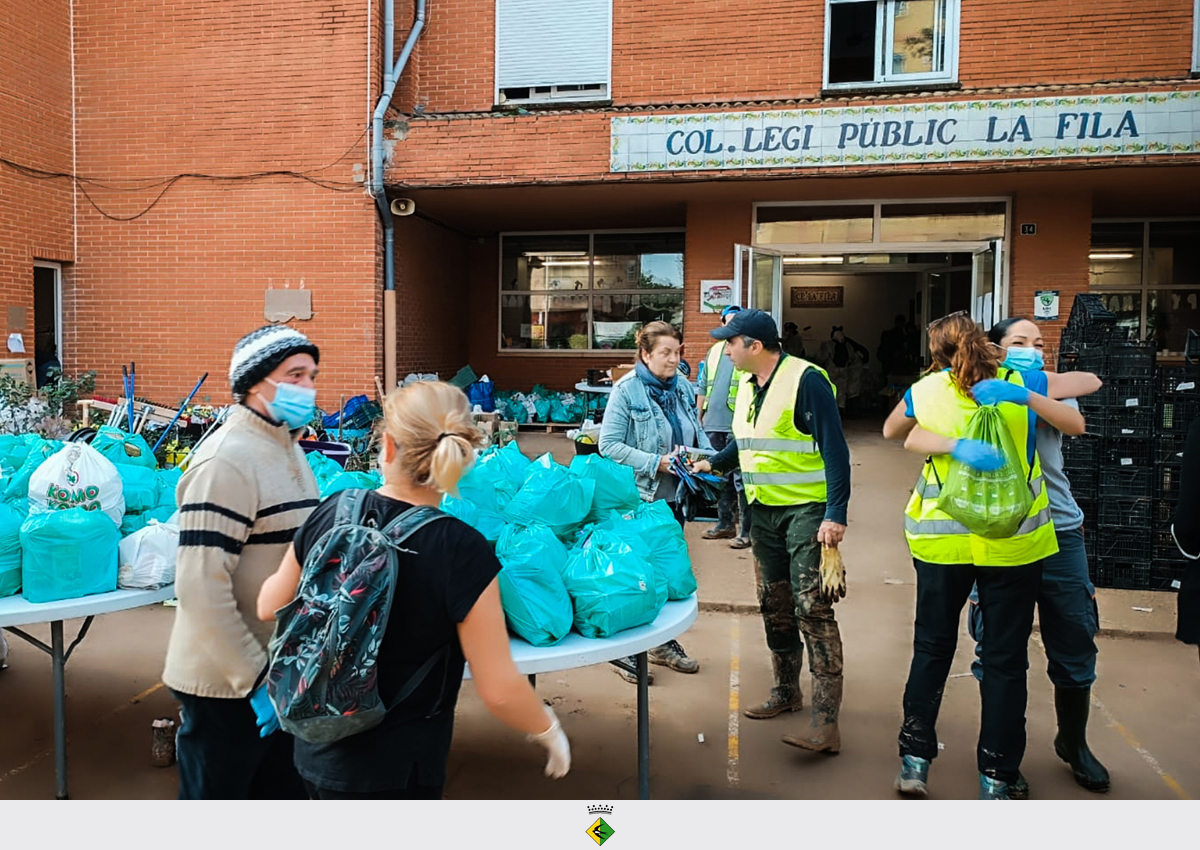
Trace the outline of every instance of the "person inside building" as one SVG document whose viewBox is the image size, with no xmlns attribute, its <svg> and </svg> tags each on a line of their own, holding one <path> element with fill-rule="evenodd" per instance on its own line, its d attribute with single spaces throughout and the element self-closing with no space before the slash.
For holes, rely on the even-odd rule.
<svg viewBox="0 0 1200 850">
<path fill-rule="evenodd" d="M 798 325 L 794 322 L 786 322 L 783 328 L 782 345 L 783 351 L 790 356 L 802 358 L 806 356 L 803 339 Z"/>
<path fill-rule="evenodd" d="M 255 605 L 262 583 L 275 571 L 296 530 L 318 504 L 318 485 L 297 440 L 314 415 L 319 350 L 304 334 L 285 325 L 271 325 L 248 334 L 235 345 L 228 377 L 236 403 L 221 428 L 194 453 L 176 491 L 180 526 L 174 587 L 178 602 L 161 679 L 181 704 L 181 724 L 177 737 L 180 799 L 305 799 L 308 795 L 293 764 L 292 736 L 281 733 L 260 737 L 255 707 L 267 700 L 265 686 L 254 687 L 266 664 L 271 627 L 257 619 Z"/>
<path fill-rule="evenodd" d="M 714 449 L 718 451 L 726 445 L 730 435 L 738 385 L 742 376 L 741 372 L 735 369 L 726 351 L 728 342 L 718 341 L 711 346 L 700 367 L 696 401 L 702 417 L 702 424 Z M 715 527 L 704 532 L 702 538 L 708 540 L 731 539 L 730 548 L 743 549 L 750 547 L 751 509 L 746 498 L 740 472 L 734 470 L 725 476 L 726 484 L 717 506 L 718 517 Z M 720 324 L 724 325 L 742 308 L 730 305 L 722 311 Z M 735 503 L 741 518 L 735 516 Z"/>
<path fill-rule="evenodd" d="M 957 645 L 960 616 L 974 585 L 978 586 L 982 616 L 989 627 L 982 654 L 982 715 L 977 754 L 980 799 L 1013 799 L 1025 747 L 1025 714 L 1027 702 L 1028 642 L 1041 581 L 1042 561 L 1059 551 L 1037 453 L 1028 454 L 1030 421 L 1025 405 L 1040 413 L 1046 397 L 1030 392 L 1019 372 L 1008 370 L 998 379 L 1003 355 L 964 310 L 935 321 L 928 327 L 931 370 L 906 393 L 903 414 L 916 422 L 908 431 L 905 448 L 927 458 L 905 512 L 905 531 L 916 572 L 917 592 L 913 655 L 903 700 L 904 719 L 898 739 L 902 766 L 894 787 L 907 796 L 926 796 L 929 767 L 938 752 L 936 725 L 942 695 Z M 938 494 L 949 473 L 951 460 L 984 471 L 998 469 L 1006 462 L 999 449 L 987 443 L 962 437 L 973 414 L 980 404 L 997 403 L 1034 496 L 1027 517 L 1012 537 L 997 539 L 977 536 L 938 507 Z M 896 435 L 895 411 L 885 426 L 885 436 Z"/>
<path fill-rule="evenodd" d="M 1170 528 L 1178 549 L 1189 561 L 1180 583 L 1177 598 L 1177 622 L 1176 639 L 1185 644 L 1200 646 L 1200 420 L 1195 420 L 1189 427 L 1183 453 L 1179 497 Z"/>
<path fill-rule="evenodd" d="M 679 480 L 671 471 L 672 459 L 681 447 L 711 450 L 712 445 L 700 422 L 694 388 L 679 372 L 682 333 L 668 322 L 656 321 L 644 325 L 637 334 L 637 357 L 635 370 L 615 382 L 604 414 L 599 441 L 600 454 L 617 462 L 633 468 L 639 492 L 644 501 L 667 500 L 680 524 L 684 524 L 682 508 L 677 499 Z M 674 639 L 649 651 L 649 662 L 683 673 L 697 673 L 699 663 L 688 656 L 680 643 Z M 637 681 L 634 657 L 612 661 L 617 672 L 633 684 Z"/>
<path fill-rule="evenodd" d="M 844 326 L 832 326 L 829 340 L 822 342 L 815 362 L 820 364 L 828 373 L 836 389 L 838 409 L 846 410 L 849 403 L 854 399 L 856 405 L 863 392 L 863 380 L 866 366 L 869 362 L 869 351 L 861 344 L 845 335 Z"/>
<path fill-rule="evenodd" d="M 464 662 L 469 663 L 478 694 L 492 715 L 548 749 L 546 775 L 559 779 L 570 769 L 570 745 L 552 709 L 545 705 L 512 661 L 497 579 L 501 567 L 491 546 L 479 532 L 454 517 L 419 527 L 403 545 L 411 554 L 403 560 L 378 658 L 380 697 L 389 703 L 416 671 L 444 647 L 450 647 L 443 675 L 429 675 L 376 726 L 330 743 L 316 744 L 295 740 L 295 763 L 313 799 L 442 799 Z M 444 493 L 456 493 L 459 479 L 474 461 L 474 449 L 485 441 L 473 422 L 468 401 L 461 390 L 442 382 L 417 382 L 387 394 L 380 431 L 383 486 L 367 494 L 365 509 L 382 528 L 414 506 L 438 506 Z M 257 601 L 257 615 L 267 622 L 297 595 L 304 561 L 336 520 L 340 495 L 327 499 L 300 528 L 275 572 L 264 584 Z"/>
<path fill-rule="evenodd" d="M 739 466 L 753 513 L 752 536 L 758 594 L 775 681 L 766 701 L 743 710 L 746 718 L 767 719 L 804 708 L 799 681 L 806 642 L 812 678 L 812 704 L 808 727 L 782 738 L 785 743 L 805 750 L 834 754 L 840 751 L 839 715 L 843 689 L 843 647 L 832 604 L 819 596 L 821 546 L 837 548 L 845 538 L 850 490 L 850 460 L 830 378 L 820 367 L 783 353 L 774 319 L 760 310 L 746 310 L 709 335 L 728 342 L 728 352 L 736 368 L 746 373 L 739 388 L 733 422 L 733 440 L 711 460 L 695 463 L 697 471 L 725 471 Z"/>
</svg>

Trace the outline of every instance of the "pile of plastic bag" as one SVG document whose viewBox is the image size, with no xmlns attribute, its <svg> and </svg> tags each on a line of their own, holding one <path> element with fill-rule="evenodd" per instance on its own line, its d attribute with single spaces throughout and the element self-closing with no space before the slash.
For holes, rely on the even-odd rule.
<svg viewBox="0 0 1200 850">
<path fill-rule="evenodd" d="M 484 451 L 460 483 L 458 496 L 444 496 L 441 507 L 474 528 L 494 544 L 502 567 L 498 580 L 509 630 L 535 646 L 554 646 L 574 630 L 588 637 L 605 637 L 652 622 L 669 599 L 684 599 L 695 592 L 696 585 L 683 532 L 666 502 L 642 503 L 632 470 L 598 455 L 577 456 L 568 468 L 557 463 L 547 454 L 531 461 L 513 444 Z"/>
<path fill-rule="evenodd" d="M 492 393 L 495 410 L 501 412 L 506 420 L 521 423 L 577 423 L 583 421 L 588 413 L 588 406 L 585 398 L 582 394 L 554 392 L 539 383 L 529 393 L 496 391 Z"/>
<path fill-rule="evenodd" d="M 383 482 L 382 476 L 378 471 L 366 472 L 348 472 L 337 462 L 316 451 L 307 453 L 306 459 L 316 478 L 321 499 L 345 490 L 358 488 L 375 489 L 381 486 Z"/>
</svg>

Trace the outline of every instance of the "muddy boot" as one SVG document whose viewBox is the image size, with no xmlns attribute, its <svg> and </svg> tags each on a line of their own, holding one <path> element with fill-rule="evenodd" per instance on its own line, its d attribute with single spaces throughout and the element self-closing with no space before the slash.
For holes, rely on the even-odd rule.
<svg viewBox="0 0 1200 850">
<path fill-rule="evenodd" d="M 174 764 L 176 760 L 176 724 L 171 718 L 160 718 L 152 722 L 152 753 L 151 764 L 156 767 L 168 767 Z"/>
<path fill-rule="evenodd" d="M 895 780 L 894 787 L 902 795 L 913 797 L 926 797 L 928 793 L 927 786 L 930 764 L 929 760 L 910 755 L 903 755 L 901 769 Z"/>
<path fill-rule="evenodd" d="M 814 752 L 833 754 L 840 752 L 840 735 L 838 725 L 838 718 L 842 696 L 843 680 L 841 676 L 813 676 L 812 712 L 810 726 L 797 735 L 788 735 L 781 738 L 785 744 Z"/>
<path fill-rule="evenodd" d="M 746 707 L 742 712 L 748 719 L 769 719 L 789 711 L 799 711 L 804 707 L 799 681 L 802 664 L 802 654 L 798 653 L 771 653 L 775 683 L 768 698 L 764 703 Z"/>
<path fill-rule="evenodd" d="M 1090 687 L 1080 688 L 1055 688 L 1055 703 L 1058 725 L 1058 733 L 1054 743 L 1055 752 L 1062 760 L 1070 765 L 1075 781 L 1086 790 L 1097 792 L 1107 792 L 1110 787 L 1110 779 L 1108 771 L 1093 755 L 1087 744 L 1086 733 L 1090 707 Z"/>
<path fill-rule="evenodd" d="M 1012 796 L 1010 784 L 981 773 L 979 777 L 979 800 L 1005 800 L 1016 799 Z"/>
</svg>

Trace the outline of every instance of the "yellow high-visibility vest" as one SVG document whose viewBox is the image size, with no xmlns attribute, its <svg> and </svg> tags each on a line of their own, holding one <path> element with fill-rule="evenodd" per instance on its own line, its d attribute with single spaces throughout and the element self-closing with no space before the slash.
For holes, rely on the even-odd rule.
<svg viewBox="0 0 1200 850">
<path fill-rule="evenodd" d="M 716 374 L 726 350 L 727 341 L 722 340 L 710 347 L 705 360 L 705 381 L 710 389 L 715 386 Z M 735 409 L 738 386 L 745 373 L 735 368 L 732 372 L 727 401 L 730 411 Z M 710 400 L 707 392 L 699 412 L 703 414 L 707 409 Z"/>
<path fill-rule="evenodd" d="M 757 420 L 752 422 L 755 392 L 751 374 L 745 374 L 740 383 L 732 426 L 737 443 L 740 467 L 748 501 L 777 506 L 825 502 L 827 497 L 824 462 L 813 437 L 798 430 L 794 423 L 794 410 L 801 380 L 808 369 L 815 369 L 828 382 L 826 371 L 802 359 L 784 355 L 777 368 L 762 402 Z"/>
<path fill-rule="evenodd" d="M 1006 539 L 990 539 L 971 534 L 964 526 L 937 507 L 941 483 L 947 480 L 951 459 L 950 455 L 936 455 L 927 459 L 905 510 L 905 532 L 913 558 L 937 564 L 972 564 L 978 566 L 1015 566 L 1033 563 L 1056 553 L 1058 545 L 1051 517 L 1048 491 L 1043 482 L 1039 459 L 1035 452 L 1031 469 L 1027 456 L 1029 416 L 1026 406 L 1001 402 L 999 409 L 1019 452 L 1023 471 L 1029 481 L 1034 499 L 1028 515 L 1014 535 Z M 912 386 L 913 409 L 918 423 L 926 430 L 951 438 L 961 438 L 978 404 L 960 394 L 948 370 L 928 375 Z M 1019 373 L 1012 372 L 1005 378 L 1024 385 Z"/>
</svg>

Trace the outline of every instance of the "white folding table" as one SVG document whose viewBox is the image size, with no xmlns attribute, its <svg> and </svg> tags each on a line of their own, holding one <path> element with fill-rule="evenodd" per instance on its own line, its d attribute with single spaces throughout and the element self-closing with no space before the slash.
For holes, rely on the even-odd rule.
<svg viewBox="0 0 1200 850">
<path fill-rule="evenodd" d="M 637 721 L 638 793 L 640 799 L 649 799 L 649 731 L 648 650 L 677 637 L 687 630 L 698 617 L 698 598 L 694 593 L 690 598 L 667 603 L 653 623 L 621 632 L 609 638 L 591 640 L 573 631 L 561 643 L 550 647 L 535 647 L 517 636 L 510 636 L 511 653 L 519 671 L 529 675 L 532 682 L 536 674 L 588 666 L 630 656 L 636 656 L 637 679 Z M 463 675 L 470 678 L 469 666 Z"/>
<path fill-rule="evenodd" d="M 174 586 L 170 585 L 156 590 L 122 590 L 46 603 L 31 603 L 19 595 L 0 599 L 0 626 L 51 656 L 53 668 L 56 798 L 68 799 L 66 760 L 65 697 L 65 665 L 71 654 L 87 634 L 95 616 L 139 607 L 174 598 Z M 18 627 L 49 622 L 52 640 L 49 646 Z M 67 619 L 86 618 L 74 640 L 64 649 L 63 623 Z"/>
</svg>

